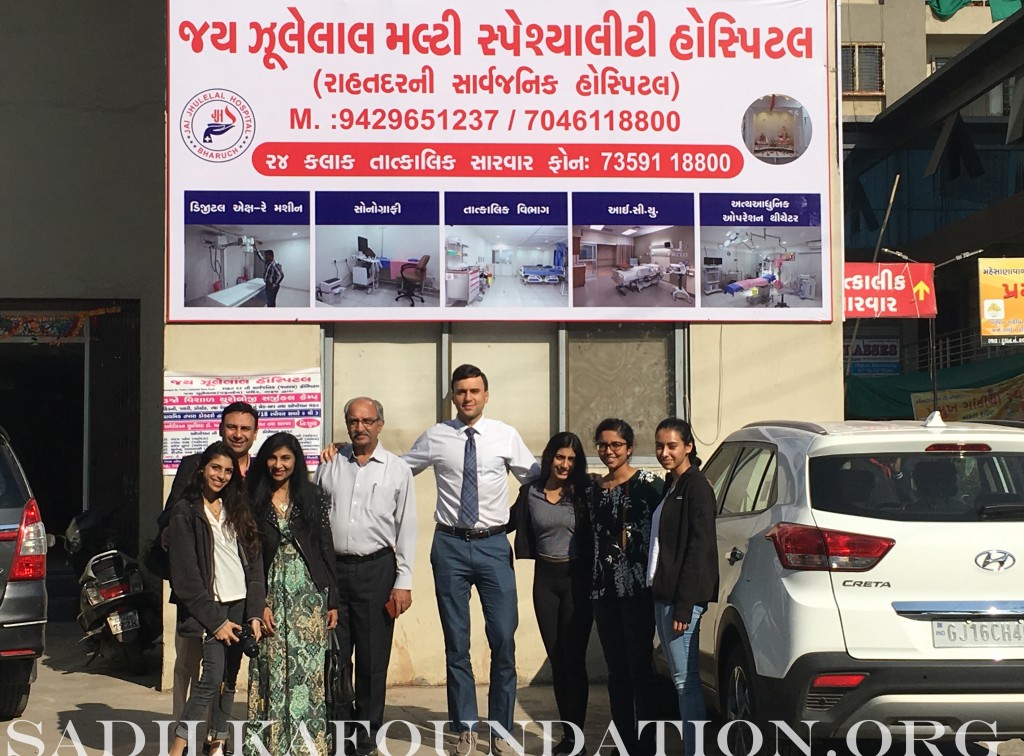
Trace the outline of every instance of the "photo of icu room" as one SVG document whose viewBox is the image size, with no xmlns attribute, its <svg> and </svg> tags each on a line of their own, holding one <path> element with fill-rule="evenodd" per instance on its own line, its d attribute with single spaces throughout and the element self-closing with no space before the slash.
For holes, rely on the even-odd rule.
<svg viewBox="0 0 1024 756">
<path fill-rule="evenodd" d="M 822 307 L 822 271 L 821 228 L 815 227 L 701 227 L 701 306 L 727 308 L 773 307 Z"/>
<path fill-rule="evenodd" d="M 384 226 L 326 225 L 316 227 L 315 279 L 316 280 L 316 307 L 439 307 L 439 235 L 437 225 L 402 225 Z"/>
<path fill-rule="evenodd" d="M 446 228 L 445 251 L 445 294 L 448 307 L 564 307 L 568 305 L 567 263 L 568 259 L 568 230 L 566 226 L 529 226 L 525 225 L 483 226 L 452 225 Z"/>
<path fill-rule="evenodd" d="M 267 253 L 272 251 L 274 261 L 279 263 L 284 277 L 276 298 L 277 308 L 310 307 L 310 248 L 309 227 L 305 225 L 228 225 L 220 226 L 187 224 L 184 236 L 184 302 L 186 307 L 267 307 L 264 276 L 269 259 Z"/>
<path fill-rule="evenodd" d="M 572 272 L 573 302 L 575 307 L 692 307 L 694 303 L 694 231 L 692 226 L 623 226 L 596 225 L 573 227 L 573 263 Z"/>
</svg>

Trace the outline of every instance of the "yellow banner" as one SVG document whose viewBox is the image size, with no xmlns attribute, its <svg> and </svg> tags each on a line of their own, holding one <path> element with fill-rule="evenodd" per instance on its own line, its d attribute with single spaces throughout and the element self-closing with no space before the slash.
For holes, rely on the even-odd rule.
<svg viewBox="0 0 1024 756">
<path fill-rule="evenodd" d="M 982 342 L 986 344 L 1009 344 L 1024 343 L 1024 258 L 978 259 L 980 317 Z"/>
<path fill-rule="evenodd" d="M 1024 374 L 987 387 L 942 390 L 937 393 L 938 408 L 944 420 L 964 420 L 1003 419 L 1024 420 Z M 911 393 L 915 418 L 924 419 L 932 410 L 932 393 L 928 392 Z"/>
</svg>

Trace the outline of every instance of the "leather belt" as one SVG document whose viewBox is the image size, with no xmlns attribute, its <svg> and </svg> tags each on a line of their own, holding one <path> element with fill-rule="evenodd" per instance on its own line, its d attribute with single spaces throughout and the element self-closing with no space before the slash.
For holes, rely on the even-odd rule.
<svg viewBox="0 0 1024 756">
<path fill-rule="evenodd" d="M 486 528 L 465 528 L 455 527 L 437 523 L 435 526 L 435 531 L 445 533 L 467 541 L 488 538 L 495 535 L 506 533 L 506 525 L 499 525 Z"/>
<path fill-rule="evenodd" d="M 350 564 L 372 561 L 387 555 L 393 553 L 393 549 L 389 546 L 367 555 L 362 555 L 346 554 L 336 555 L 336 560 L 341 563 Z"/>
</svg>

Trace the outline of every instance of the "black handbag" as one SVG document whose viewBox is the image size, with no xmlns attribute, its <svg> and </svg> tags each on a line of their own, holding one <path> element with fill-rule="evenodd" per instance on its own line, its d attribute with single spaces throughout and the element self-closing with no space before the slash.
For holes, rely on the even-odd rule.
<svg viewBox="0 0 1024 756">
<path fill-rule="evenodd" d="M 170 570 L 170 563 L 169 552 L 162 547 L 160 533 L 150 541 L 144 552 L 142 560 L 143 565 L 151 572 L 158 577 L 164 580 L 170 580 L 171 575 Z"/>
<path fill-rule="evenodd" d="M 328 720 L 333 721 L 344 721 L 350 718 L 350 708 L 355 699 L 350 660 L 344 657 L 336 636 L 333 631 L 328 631 L 329 642 L 325 663 L 325 695 Z"/>
</svg>

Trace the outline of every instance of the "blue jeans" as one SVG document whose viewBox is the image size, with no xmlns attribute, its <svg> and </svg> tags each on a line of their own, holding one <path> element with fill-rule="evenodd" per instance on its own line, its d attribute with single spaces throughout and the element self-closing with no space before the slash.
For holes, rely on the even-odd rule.
<svg viewBox="0 0 1024 756">
<path fill-rule="evenodd" d="M 683 724 L 684 756 L 692 756 L 695 752 L 696 731 L 693 722 L 706 720 L 706 711 L 698 668 L 699 646 L 698 640 L 700 619 L 704 609 L 698 606 L 694 608 L 687 630 L 678 635 L 673 629 L 673 605 L 665 603 L 655 602 L 655 621 L 661 645 L 664 650 L 672 680 L 677 692 L 680 714 Z"/>
<path fill-rule="evenodd" d="M 443 532 L 435 532 L 430 556 L 440 617 L 445 643 L 448 710 L 451 729 L 456 732 L 471 730 L 478 719 L 475 684 L 470 658 L 470 625 L 469 602 L 472 585 L 477 587 L 483 611 L 486 635 L 491 653 L 488 705 L 488 717 L 511 733 L 516 695 L 515 645 L 514 636 L 518 623 L 517 593 L 510 544 L 503 534 L 475 540 L 465 540 Z"/>
</svg>

